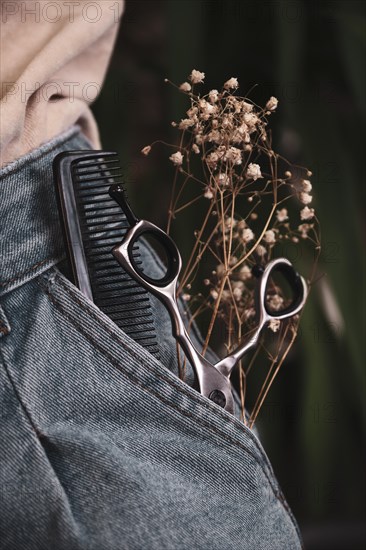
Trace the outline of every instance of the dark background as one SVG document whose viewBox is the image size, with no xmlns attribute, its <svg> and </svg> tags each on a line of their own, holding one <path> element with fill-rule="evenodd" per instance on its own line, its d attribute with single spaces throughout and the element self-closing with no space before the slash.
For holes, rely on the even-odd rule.
<svg viewBox="0 0 366 550">
<path fill-rule="evenodd" d="M 263 105 L 272 94 L 279 99 L 278 113 L 271 118 L 274 149 L 292 161 L 305 165 L 313 171 L 314 204 L 320 219 L 322 231 L 322 254 L 319 272 L 325 274 L 311 296 L 303 317 L 300 338 L 272 388 L 258 422 L 261 438 L 288 500 L 299 522 L 307 550 L 353 550 L 365 548 L 365 475 L 364 471 L 365 387 L 363 354 L 365 334 L 364 301 L 364 230 L 361 212 L 364 196 L 364 171 L 365 142 L 363 135 L 365 115 L 365 3 L 361 1 L 286 1 L 182 0 L 150 1 L 132 0 L 127 2 L 119 36 L 104 89 L 94 108 L 101 132 L 103 146 L 119 152 L 129 188 L 131 201 L 141 216 L 164 225 L 173 173 L 166 150 L 159 148 L 146 158 L 139 153 L 141 148 L 157 139 L 174 140 L 170 122 L 184 117 L 184 104 L 180 95 L 163 82 L 166 77 L 180 85 L 194 68 L 206 72 L 206 90 L 220 87 L 231 75 L 238 78 L 242 96 L 256 84 L 249 97 Z M 176 240 L 184 252 L 184 233 L 195 229 L 186 225 L 176 229 Z M 302 257 L 290 258 L 300 264 L 309 262 L 304 252 Z"/>
</svg>

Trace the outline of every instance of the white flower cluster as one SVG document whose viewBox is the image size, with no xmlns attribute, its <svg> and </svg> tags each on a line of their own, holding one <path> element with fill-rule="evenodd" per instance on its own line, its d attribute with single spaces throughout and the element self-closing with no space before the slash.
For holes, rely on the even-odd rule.
<svg viewBox="0 0 366 550">
<path fill-rule="evenodd" d="M 207 167 L 210 173 L 217 172 L 225 175 L 225 181 L 214 177 L 204 191 L 204 197 L 212 200 L 215 196 L 214 190 L 216 183 L 218 187 L 226 186 L 230 187 L 236 170 L 240 170 L 246 159 L 245 155 L 250 153 L 258 137 L 266 139 L 264 115 L 274 111 L 278 102 L 276 98 L 271 97 L 263 110 L 259 110 L 245 99 L 234 95 L 239 86 L 237 78 L 232 77 L 225 82 L 221 90 L 213 89 L 203 96 L 193 94 L 193 86 L 204 82 L 205 73 L 194 68 L 186 81 L 179 86 L 180 91 L 189 94 L 191 105 L 186 113 L 186 117 L 177 122 L 172 122 L 173 126 L 191 135 L 192 142 L 190 148 L 197 155 L 202 153 Z M 260 165 L 251 161 L 246 167 L 243 176 L 249 180 L 256 181 L 263 178 Z M 180 166 L 182 159 L 173 155 L 169 158 L 174 164 Z"/>
<path fill-rule="evenodd" d="M 195 68 L 178 88 L 187 96 L 189 107 L 181 120 L 172 122 L 172 126 L 180 133 L 179 146 L 170 151 L 169 160 L 179 173 L 183 185 L 180 189 L 177 182 L 176 200 L 171 216 L 203 197 L 207 208 L 206 233 L 201 229 L 196 231 L 196 249 L 186 270 L 189 274 L 184 282 L 184 288 L 189 291 L 187 283 L 192 273 L 196 273 L 202 250 L 210 252 L 215 260 L 215 268 L 209 278 L 204 279 L 206 293 L 192 297 L 190 292 L 182 292 L 182 298 L 192 306 L 200 299 L 205 302 L 208 291 L 211 300 L 201 305 L 202 311 L 211 307 L 226 325 L 233 345 L 236 333 L 241 334 L 253 326 L 255 315 L 254 291 L 256 283 L 252 273 L 253 264 L 265 266 L 271 258 L 276 256 L 278 246 L 286 242 L 299 243 L 301 238 L 315 243 L 317 222 L 312 204 L 312 185 L 310 181 L 311 172 L 304 170 L 301 175 L 291 169 L 282 169 L 283 159 L 272 150 L 272 141 L 267 133 L 268 117 L 278 109 L 278 99 L 272 95 L 262 108 L 238 94 L 239 83 L 236 77 L 228 78 L 219 89 L 213 88 L 205 94 L 197 93 L 197 88 L 204 83 L 205 73 Z M 271 288 L 266 301 L 273 312 L 279 311 L 286 306 L 280 288 Z M 180 199 L 185 195 L 180 191 L 189 183 L 199 188 L 195 198 L 186 202 Z M 286 201 L 295 195 L 301 205 L 294 224 L 293 207 Z M 280 321 L 273 319 L 268 328 L 276 333 L 281 327 Z M 152 146 L 142 148 L 143 155 L 149 155 Z M 250 211 L 245 211 L 246 200 Z"/>
</svg>

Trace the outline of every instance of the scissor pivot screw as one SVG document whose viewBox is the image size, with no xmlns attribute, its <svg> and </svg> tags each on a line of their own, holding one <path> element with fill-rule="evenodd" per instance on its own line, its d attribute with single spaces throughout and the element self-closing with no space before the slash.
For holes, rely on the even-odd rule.
<svg viewBox="0 0 366 550">
<path fill-rule="evenodd" d="M 223 408 L 225 407 L 226 403 L 226 399 L 225 395 L 222 391 L 215 389 L 217 390 L 214 390 L 210 393 L 209 398 L 211 400 L 215 403 Z"/>
</svg>

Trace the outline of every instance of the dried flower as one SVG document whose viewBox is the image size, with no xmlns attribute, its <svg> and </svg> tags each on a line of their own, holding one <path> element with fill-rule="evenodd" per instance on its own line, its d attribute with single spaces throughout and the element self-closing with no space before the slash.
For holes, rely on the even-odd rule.
<svg viewBox="0 0 366 550">
<path fill-rule="evenodd" d="M 180 151 L 175 152 L 177 153 L 172 154 L 169 158 L 170 161 L 171 159 L 171 162 L 177 166 L 178 166 L 182 165 L 183 159 L 184 157 Z"/>
<path fill-rule="evenodd" d="M 267 230 L 264 235 L 264 241 L 268 244 L 275 244 L 276 240 L 276 235 L 274 231 L 272 230 Z"/>
<path fill-rule="evenodd" d="M 299 196 L 300 200 L 302 204 L 307 205 L 311 203 L 312 201 L 312 196 L 305 192 L 301 192 Z"/>
<path fill-rule="evenodd" d="M 179 133 L 179 143 L 169 158 L 176 167 L 168 221 L 169 229 L 180 212 L 199 202 L 207 211 L 202 217 L 202 225 L 194 231 L 194 244 L 181 277 L 180 293 L 189 304 L 195 318 L 205 311 L 211 317 L 203 354 L 210 343 L 215 323 L 221 323 L 227 337 L 225 344 L 229 354 L 254 327 L 256 286 L 251 267 L 256 264 L 266 267 L 269 261 L 280 254 L 279 245 L 284 242 L 297 243 L 308 237 L 306 245 L 320 249 L 314 209 L 309 207 L 312 200 L 311 172 L 300 167 L 292 168 L 290 164 L 282 170 L 284 160 L 272 149 L 272 138 L 267 128 L 269 115 L 278 108 L 278 99 L 272 95 L 262 108 L 237 93 L 238 81 L 234 76 L 226 81 L 221 90 L 212 89 L 206 93 L 196 93 L 194 85 L 204 82 L 205 74 L 195 69 L 180 87 L 188 104 L 185 116 L 172 123 Z M 278 347 L 268 350 L 268 359 L 280 365 L 285 355 L 284 339 L 290 343 L 296 332 L 296 319 L 284 326 L 283 339 L 277 337 Z M 266 297 L 269 308 L 278 313 L 286 304 L 279 284 L 271 280 Z M 189 286 L 207 265 L 211 267 L 213 261 L 216 268 L 203 274 L 203 291 L 194 296 Z M 294 195 L 299 199 L 296 204 L 298 224 L 294 228 L 291 217 L 292 207 L 287 207 Z M 270 330 L 277 333 L 282 325 L 277 318 L 268 323 Z M 150 148 L 144 148 L 144 154 L 148 154 Z M 256 418 L 257 410 L 251 414 Z"/>
<path fill-rule="evenodd" d="M 191 73 L 189 77 L 189 78 L 193 84 L 203 83 L 205 77 L 205 73 L 194 69 Z"/>
<path fill-rule="evenodd" d="M 271 319 L 269 322 L 268 327 L 275 333 L 279 330 L 280 326 L 281 323 L 279 319 Z"/>
<path fill-rule="evenodd" d="M 181 91 L 186 92 L 190 92 L 192 88 L 191 89 L 191 85 L 187 82 L 185 82 L 181 84 L 179 88 L 180 88 Z"/>
<path fill-rule="evenodd" d="M 179 124 L 179 129 L 181 129 L 185 130 L 195 125 L 195 121 L 189 118 L 186 119 L 182 119 L 180 123 Z"/>
<path fill-rule="evenodd" d="M 307 223 L 305 223 L 298 226 L 298 230 L 299 230 L 301 234 L 301 238 L 305 239 L 308 237 L 308 233 L 312 227 L 312 225 Z"/>
<path fill-rule="evenodd" d="M 278 311 L 283 307 L 284 301 L 282 297 L 278 294 L 275 294 L 267 296 L 267 302 L 269 306 L 272 311 Z"/>
<path fill-rule="evenodd" d="M 245 281 L 251 278 L 252 276 L 252 272 L 248 265 L 244 265 L 240 270 L 239 272 L 239 276 L 240 280 Z"/>
<path fill-rule="evenodd" d="M 277 210 L 276 213 L 277 220 L 280 222 L 284 222 L 284 221 L 288 220 L 288 212 L 286 208 L 282 208 L 281 210 Z"/>
<path fill-rule="evenodd" d="M 312 185 L 310 181 L 303 179 L 301 183 L 301 189 L 306 193 L 310 193 L 312 189 Z"/>
<path fill-rule="evenodd" d="M 211 188 L 208 186 L 207 186 L 204 193 L 204 197 L 208 199 L 212 199 L 214 195 Z"/>
<path fill-rule="evenodd" d="M 267 101 L 266 106 L 266 110 L 269 111 L 275 111 L 278 105 L 278 100 L 276 97 L 272 96 L 271 96 L 269 100 Z"/>
<path fill-rule="evenodd" d="M 242 162 L 241 150 L 235 147 L 231 147 L 225 152 L 224 156 L 224 160 L 227 160 L 231 162 L 235 165 L 240 165 Z"/>
<path fill-rule="evenodd" d="M 242 233 L 242 238 L 244 243 L 247 243 L 253 240 L 254 239 L 254 235 L 253 231 L 249 228 L 245 228 Z"/>
<path fill-rule="evenodd" d="M 244 283 L 241 281 L 234 281 L 232 284 L 233 294 L 234 298 L 236 301 L 240 301 L 243 296 L 243 295 L 245 288 Z"/>
<path fill-rule="evenodd" d="M 146 156 L 150 153 L 151 149 L 151 146 L 149 145 L 147 146 L 145 146 L 141 151 L 141 153 L 145 155 Z"/>
<path fill-rule="evenodd" d="M 238 88 L 239 84 L 237 79 L 238 78 L 232 77 L 224 83 L 224 88 L 227 90 L 234 89 Z"/>
<path fill-rule="evenodd" d="M 229 185 L 230 183 L 230 179 L 228 175 L 224 173 L 221 172 L 215 176 L 215 181 L 219 188 L 220 187 L 224 187 Z"/>
<path fill-rule="evenodd" d="M 256 250 L 255 251 L 258 256 L 262 257 L 266 255 L 267 253 L 267 251 L 265 247 L 259 244 L 256 248 Z"/>
<path fill-rule="evenodd" d="M 210 294 L 212 298 L 216 301 L 217 300 L 219 295 L 217 291 L 215 289 L 211 289 Z"/>
<path fill-rule="evenodd" d="M 259 165 L 254 163 L 250 163 L 248 166 L 246 173 L 246 175 L 247 177 L 252 179 L 255 181 L 258 179 L 263 177 L 261 173 L 261 170 Z"/>
<path fill-rule="evenodd" d="M 208 95 L 209 99 L 212 103 L 216 103 L 217 102 L 219 97 L 219 93 L 218 90 L 214 89 L 210 91 Z"/>
<path fill-rule="evenodd" d="M 312 208 L 307 207 L 309 206 L 305 206 L 300 212 L 300 216 L 301 220 L 308 220 L 314 217 L 315 213 L 315 210 Z"/>
</svg>

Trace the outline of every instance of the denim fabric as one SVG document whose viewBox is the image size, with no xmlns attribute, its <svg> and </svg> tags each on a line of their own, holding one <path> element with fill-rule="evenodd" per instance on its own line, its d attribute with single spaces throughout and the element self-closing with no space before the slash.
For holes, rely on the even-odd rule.
<svg viewBox="0 0 366 550">
<path fill-rule="evenodd" d="M 2 427 L 0 457 L 1 486 L 0 548 L 4 550 L 60 550 L 249 549 L 299 549 L 301 545 L 298 528 L 278 485 L 269 462 L 257 437 L 238 420 L 202 396 L 176 376 L 175 343 L 171 336 L 170 320 L 155 299 L 152 303 L 162 357 L 160 362 L 123 332 L 91 302 L 87 300 L 61 272 L 64 251 L 52 181 L 52 160 L 57 153 L 69 149 L 90 148 L 75 127 L 66 134 L 2 170 L 0 186 L 1 259 L 0 278 L 0 387 Z M 149 250 L 143 250 L 144 262 L 157 262 Z"/>
</svg>

